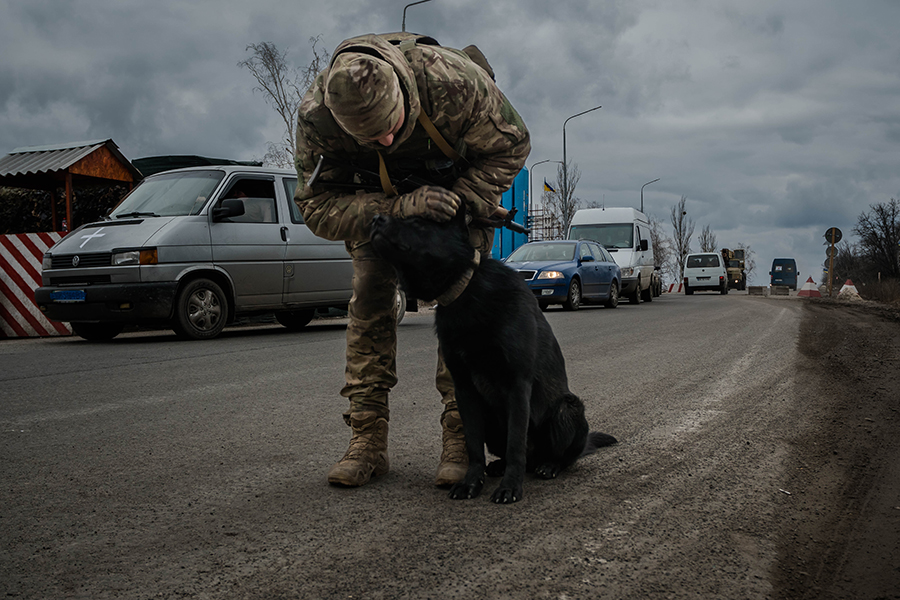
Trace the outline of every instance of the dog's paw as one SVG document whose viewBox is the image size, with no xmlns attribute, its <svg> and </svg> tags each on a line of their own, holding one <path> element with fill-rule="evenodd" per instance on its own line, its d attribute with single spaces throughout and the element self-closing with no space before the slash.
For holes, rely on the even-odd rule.
<svg viewBox="0 0 900 600">
<path fill-rule="evenodd" d="M 506 464 L 504 459 L 497 459 L 488 464 L 486 468 L 486 474 L 491 477 L 498 477 L 502 476 L 505 472 Z"/>
<path fill-rule="evenodd" d="M 498 504 L 510 504 L 519 501 L 523 496 L 523 490 L 521 485 L 514 487 L 509 487 L 502 485 L 491 495 L 491 502 Z"/>
<path fill-rule="evenodd" d="M 560 465 L 552 463 L 545 463 L 536 467 L 533 474 L 543 479 L 555 479 L 563 469 Z"/>
<path fill-rule="evenodd" d="M 484 480 L 482 479 L 470 484 L 466 483 L 465 481 L 459 482 L 453 485 L 450 490 L 449 495 L 450 499 L 471 499 L 477 497 L 482 491 Z"/>
</svg>

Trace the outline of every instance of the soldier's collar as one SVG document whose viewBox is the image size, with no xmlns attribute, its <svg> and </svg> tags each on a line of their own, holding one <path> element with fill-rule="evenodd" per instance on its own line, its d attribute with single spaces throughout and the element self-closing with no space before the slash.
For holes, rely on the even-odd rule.
<svg viewBox="0 0 900 600">
<path fill-rule="evenodd" d="M 468 285 L 473 275 L 475 270 L 480 265 L 481 256 L 479 251 L 475 249 L 475 253 L 472 261 L 472 265 L 465 271 L 461 277 L 444 292 L 435 299 L 440 306 L 447 306 L 456 300 L 464 291 Z"/>
</svg>

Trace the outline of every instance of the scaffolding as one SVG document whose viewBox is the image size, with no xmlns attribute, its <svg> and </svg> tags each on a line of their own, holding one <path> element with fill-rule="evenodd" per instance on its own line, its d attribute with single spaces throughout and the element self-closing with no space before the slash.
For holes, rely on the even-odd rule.
<svg viewBox="0 0 900 600">
<path fill-rule="evenodd" d="M 549 210 L 545 211 L 542 207 L 530 211 L 528 221 L 531 232 L 529 235 L 529 241 L 539 241 L 565 239 L 566 233 L 559 219 Z"/>
</svg>

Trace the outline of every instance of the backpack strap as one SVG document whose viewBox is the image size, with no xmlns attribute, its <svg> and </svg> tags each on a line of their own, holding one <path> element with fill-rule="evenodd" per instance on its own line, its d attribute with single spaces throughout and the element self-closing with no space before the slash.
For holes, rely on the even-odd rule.
<svg viewBox="0 0 900 600">
<path fill-rule="evenodd" d="M 462 156 L 450 145 L 440 133 L 435 126 L 424 110 L 420 110 L 417 120 L 423 127 L 431 138 L 445 155 L 455 162 L 461 160 Z"/>
</svg>

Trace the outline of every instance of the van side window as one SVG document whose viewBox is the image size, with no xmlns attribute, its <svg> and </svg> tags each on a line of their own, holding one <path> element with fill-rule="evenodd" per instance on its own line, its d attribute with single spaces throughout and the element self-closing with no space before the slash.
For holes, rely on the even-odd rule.
<svg viewBox="0 0 900 600">
<path fill-rule="evenodd" d="M 228 218 L 229 222 L 251 223 L 276 223 L 278 222 L 273 180 L 248 179 L 235 180 L 222 199 L 229 199 L 234 198 L 243 200 L 245 211 L 244 215 Z"/>
<path fill-rule="evenodd" d="M 284 183 L 285 191 L 290 211 L 292 223 L 299 224 L 304 224 L 304 220 L 298 205 L 294 200 L 294 196 L 298 183 L 297 179 L 289 178 L 284 178 Z"/>
</svg>

